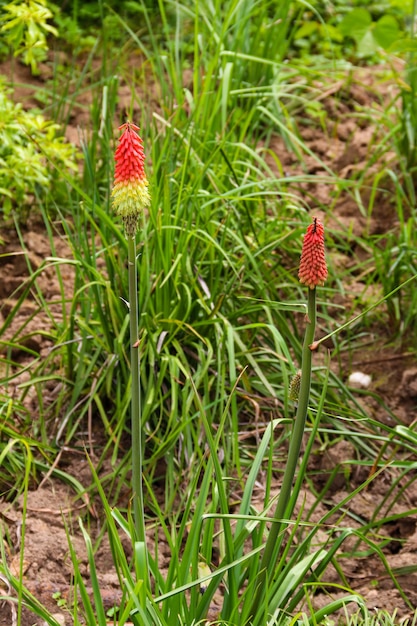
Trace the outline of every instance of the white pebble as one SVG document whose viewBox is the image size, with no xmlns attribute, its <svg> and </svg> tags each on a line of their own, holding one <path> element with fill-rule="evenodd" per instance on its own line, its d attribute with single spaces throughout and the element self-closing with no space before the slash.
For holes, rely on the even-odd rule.
<svg viewBox="0 0 417 626">
<path fill-rule="evenodd" d="M 351 373 L 348 380 L 349 385 L 353 387 L 360 388 L 368 388 L 370 384 L 372 379 L 370 375 L 364 373 L 359 371 Z"/>
<path fill-rule="evenodd" d="M 65 626 L 66 623 L 65 616 L 59 613 L 56 613 L 51 616 L 55 619 L 56 623 L 57 621 L 61 626 Z M 45 626 L 48 624 L 45 621 Z"/>
</svg>

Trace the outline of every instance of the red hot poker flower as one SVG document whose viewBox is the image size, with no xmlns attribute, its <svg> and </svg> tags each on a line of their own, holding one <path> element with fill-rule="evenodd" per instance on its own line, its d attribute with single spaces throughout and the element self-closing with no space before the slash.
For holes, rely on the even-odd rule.
<svg viewBox="0 0 417 626">
<path fill-rule="evenodd" d="M 313 218 L 313 223 L 308 226 L 303 243 L 299 270 L 298 274 L 300 282 L 306 284 L 310 289 L 314 289 L 317 285 L 323 285 L 326 279 L 328 274 L 325 256 L 324 237 L 324 228 L 322 224 L 317 218 Z"/>
<path fill-rule="evenodd" d="M 115 153 L 115 169 L 114 184 L 111 196 L 115 212 L 122 217 L 127 238 L 134 237 L 138 227 L 140 215 L 143 209 L 150 205 L 150 196 L 148 188 L 148 182 L 144 168 L 145 155 L 143 148 L 143 143 L 137 132 L 140 127 L 128 122 L 119 127 L 123 132 L 119 139 L 119 143 Z"/>
</svg>

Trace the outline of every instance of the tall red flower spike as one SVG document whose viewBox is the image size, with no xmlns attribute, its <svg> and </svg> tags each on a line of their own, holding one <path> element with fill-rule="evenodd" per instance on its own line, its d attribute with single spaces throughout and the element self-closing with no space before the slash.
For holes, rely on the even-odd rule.
<svg viewBox="0 0 417 626">
<path fill-rule="evenodd" d="M 317 285 L 323 285 L 326 279 L 328 274 L 325 255 L 324 236 L 324 228 L 322 224 L 317 218 L 313 218 L 313 223 L 308 226 L 306 234 L 303 243 L 299 270 L 298 274 L 300 282 L 306 284 L 310 289 L 314 289 Z"/>
<path fill-rule="evenodd" d="M 137 132 L 140 127 L 128 122 L 119 127 L 123 132 L 119 139 L 119 143 L 115 153 L 115 172 L 113 189 L 111 194 L 113 206 L 116 213 L 122 217 L 127 238 L 133 238 L 138 228 L 140 215 L 143 210 L 150 205 L 150 194 L 148 188 L 148 182 L 144 168 L 145 155 L 143 148 L 143 143 Z"/>
</svg>

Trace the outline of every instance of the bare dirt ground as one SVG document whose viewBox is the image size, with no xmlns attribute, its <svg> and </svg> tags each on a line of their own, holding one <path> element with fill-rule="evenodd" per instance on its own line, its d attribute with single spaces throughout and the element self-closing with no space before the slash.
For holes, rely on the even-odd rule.
<svg viewBox="0 0 417 626">
<path fill-rule="evenodd" d="M 417 605 L 417 575 L 412 570 L 417 558 L 417 515 L 412 512 L 417 506 L 417 484 L 410 483 L 399 497 L 402 481 L 391 492 L 393 473 L 383 472 L 369 486 L 368 490 L 355 497 L 350 504 L 350 510 L 356 514 L 358 526 L 371 520 L 377 507 L 381 506 L 380 517 L 389 509 L 391 515 L 408 513 L 404 516 L 380 527 L 380 535 L 390 538 L 383 551 L 385 559 L 398 574 L 398 581 L 408 598 L 408 603 L 387 573 L 380 560 L 363 549 L 363 557 L 343 560 L 346 583 L 365 598 L 369 606 L 390 611 L 397 609 L 399 618 L 410 616 Z M 24 581 L 34 595 L 55 614 L 58 621 L 69 626 L 72 621 L 64 606 L 71 603 L 71 564 L 64 519 L 88 582 L 88 564 L 85 547 L 76 518 L 87 513 L 86 503 L 75 499 L 70 488 L 57 479 L 47 477 L 29 493 L 24 550 Z M 300 125 L 301 135 L 312 152 L 341 177 L 350 177 L 368 162 L 370 146 L 377 130 L 375 125 L 356 116 L 357 107 L 372 106 L 378 107 L 383 97 L 389 97 L 396 87 L 386 83 L 382 89 L 377 68 L 346 79 L 330 89 L 324 85 L 322 103 L 328 113 L 326 130 L 314 126 Z M 400 346 L 391 346 L 385 329 L 380 328 L 372 349 L 354 355 L 353 367 L 372 375 L 375 390 L 403 424 L 409 424 L 416 419 L 417 390 L 417 370 L 413 356 Z M 35 217 L 22 232 L 28 253 L 22 255 L 22 247 L 13 229 L 1 230 L 0 235 L 4 242 L 0 251 L 1 280 L 0 285 L 0 325 L 17 298 L 16 290 L 28 277 L 27 260 L 36 270 L 51 252 L 47 235 Z M 316 199 L 318 213 L 330 227 L 352 227 L 355 233 L 378 232 L 395 225 L 395 211 L 382 193 L 369 222 L 361 213 L 354 199 L 343 193 L 335 202 L 329 185 L 312 181 L 298 184 L 296 192 Z M 22 498 L 13 504 L 0 499 L 0 525 L 6 538 L 5 547 L 11 570 L 18 573 L 21 546 Z M 325 452 L 317 450 L 309 463 L 316 490 L 322 488 L 334 466 L 354 457 L 354 451 L 348 443 L 341 441 Z M 366 473 L 352 466 L 347 474 L 342 468 L 338 473 L 324 502 L 318 506 L 311 517 L 312 522 L 318 521 L 331 506 L 340 501 L 366 479 Z M 97 553 L 97 565 L 105 606 L 110 608 L 118 604 L 119 584 L 112 563 L 110 548 L 104 538 Z M 41 355 L 52 349 L 51 341 L 41 333 L 51 323 L 40 309 L 35 315 L 36 303 L 29 296 L 19 316 L 33 316 L 24 334 L 30 334 L 30 347 Z M 66 470 L 86 486 L 92 483 L 87 461 L 77 451 L 67 451 L 62 461 Z M 271 148 L 278 155 L 288 176 L 306 172 L 278 136 L 272 142 Z M 38 284 L 48 302 L 60 292 L 54 281 L 54 273 L 46 270 L 39 275 Z M 341 581 L 335 569 L 327 573 L 328 591 L 315 597 L 318 605 L 345 593 L 331 586 Z M 14 622 L 12 603 L 4 601 L 0 606 L 0 626 L 11 626 Z M 372 398 L 362 399 L 373 416 L 382 421 L 391 419 Z M 326 172 L 316 158 L 307 157 L 307 173 L 319 175 Z M 17 386 L 30 378 L 27 371 L 4 390 L 9 396 L 18 393 Z M 25 610 L 22 626 L 44 626 Z M 57 238 L 57 254 L 64 258 L 71 256 L 62 239 Z M 14 357 L 22 366 L 28 361 L 28 355 L 17 346 Z M 29 393 L 25 400 L 32 412 L 37 410 L 37 397 Z M 100 513 L 90 528 L 94 540 L 100 533 Z M 25 68 L 20 68 L 20 83 L 29 83 L 32 79 Z M 308 490 L 303 494 L 307 511 L 311 508 L 314 498 Z M 76 141 L 75 126 L 81 121 L 74 118 L 68 132 L 71 140 Z M 161 570 L 170 558 L 168 548 L 161 549 Z M 30 89 L 23 87 L 17 96 L 30 103 Z M 22 318 L 17 318 L 3 339 L 22 326 Z M 325 216 L 319 207 L 334 205 L 333 214 Z M 353 535 L 343 547 L 347 554 L 356 540 Z M 354 526 L 351 518 L 345 522 L 335 519 L 328 522 Z M 72 277 L 69 267 L 65 280 L 70 292 Z M 360 278 L 352 277 L 350 288 L 353 293 Z M 217 606 L 212 606 L 212 619 L 217 616 Z M 129 494 L 125 492 L 122 505 L 126 505 Z M 387 153 L 384 159 L 394 159 L 394 154 Z M 12 592 L 0 581 L 6 593 Z M 342 261 L 348 268 L 349 258 Z"/>
</svg>

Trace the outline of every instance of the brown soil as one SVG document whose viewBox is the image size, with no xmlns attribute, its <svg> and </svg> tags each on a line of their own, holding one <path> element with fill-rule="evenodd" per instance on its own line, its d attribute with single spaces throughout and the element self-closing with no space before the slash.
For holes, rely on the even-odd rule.
<svg viewBox="0 0 417 626">
<path fill-rule="evenodd" d="M 411 605 L 407 604 L 379 558 L 366 554 L 366 546 L 360 545 L 363 555 L 354 559 L 345 556 L 343 569 L 347 584 L 366 599 L 368 606 L 391 611 L 397 608 L 399 617 L 408 617 L 417 605 L 417 574 L 413 570 L 417 557 L 417 484 L 410 483 L 401 495 L 402 481 L 390 492 L 397 473 L 386 470 L 348 504 L 349 509 L 357 518 L 331 519 L 327 523 L 356 528 L 372 520 L 376 508 L 381 506 L 380 517 L 388 510 L 390 515 L 403 514 L 391 522 L 381 525 L 379 534 L 390 538 L 383 550 L 385 558 L 394 571 L 400 572 L 397 578 Z M 306 123 L 300 126 L 301 135 L 312 152 L 320 158 L 306 156 L 304 169 L 280 138 L 274 138 L 270 147 L 277 154 L 286 175 L 310 174 L 325 175 L 324 164 L 346 179 L 365 169 L 379 129 L 357 117 L 356 111 L 362 107 L 374 107 L 377 112 L 396 89 L 394 85 L 382 82 L 378 67 L 341 80 L 330 88 L 323 84 L 321 102 L 327 113 L 326 129 Z M 71 601 L 71 563 L 68 547 L 68 531 L 88 582 L 88 564 L 85 545 L 76 518 L 87 514 L 87 503 L 74 499 L 73 491 L 56 479 L 47 476 L 38 487 L 28 493 L 24 555 L 24 580 L 31 592 L 56 615 L 58 622 L 69 625 L 72 620 L 61 604 Z M 400 423 L 411 424 L 416 418 L 417 388 L 417 369 L 412 356 L 400 346 L 388 347 L 389 339 L 380 327 L 373 348 L 354 353 L 352 362 L 346 365 L 346 375 L 352 370 L 360 370 L 372 376 L 372 390 L 381 397 Z M 389 188 L 381 191 L 370 219 L 366 219 L 358 208 L 357 201 L 346 193 L 335 198 L 332 187 L 318 178 L 292 185 L 291 192 L 316 199 L 316 214 L 331 228 L 363 234 L 381 232 L 395 225 L 395 213 L 390 202 Z M 0 326 L 19 296 L 17 291 L 29 276 L 28 265 L 37 270 L 51 253 L 48 237 L 35 219 L 24 232 L 25 252 L 12 228 L 0 233 L 4 243 L 1 250 Z M 367 470 L 354 465 L 355 452 L 348 442 L 341 441 L 324 451 L 317 449 L 310 462 L 312 485 L 317 492 L 322 489 L 332 469 L 340 463 L 340 472 L 336 474 L 323 503 L 315 509 L 308 521 L 317 522 L 334 505 L 350 493 L 367 478 Z M 41 332 L 48 329 L 50 323 L 32 292 L 1 339 L 10 339 L 28 316 L 32 316 L 21 340 L 17 339 L 14 357 L 22 366 L 32 360 L 22 348 L 29 348 L 42 356 L 52 348 L 51 341 Z M 6 549 L 10 570 L 18 575 L 23 502 L 21 497 L 13 504 L 0 500 L 0 526 L 7 537 Z M 104 603 L 109 608 L 117 604 L 120 592 L 109 546 L 104 537 L 97 555 L 97 566 Z M 66 450 L 65 469 L 87 487 L 92 483 L 87 461 L 77 451 Z M 48 302 L 60 295 L 54 272 L 45 267 L 36 282 Z M 315 600 L 318 605 L 345 594 L 331 585 L 341 583 L 336 569 L 326 573 L 327 593 L 320 593 Z M 373 398 L 357 395 L 374 418 L 387 423 L 393 418 Z M 9 626 L 14 623 L 15 605 L 5 600 L 0 606 L 0 626 Z M 19 394 L 18 386 L 30 379 L 30 373 L 25 371 L 2 390 L 7 397 Z M 75 109 L 68 132 L 70 141 L 76 141 L 75 126 L 86 116 L 85 107 Z M 34 81 L 27 69 L 15 64 L 14 72 L 19 74 L 17 82 L 28 84 Z M 62 258 L 72 258 L 62 238 L 56 236 L 57 254 Z M 29 391 L 24 401 L 31 411 L 37 411 L 37 395 Z M 16 92 L 16 98 L 30 104 L 31 90 L 27 86 Z M 308 514 L 316 498 L 307 490 L 303 495 L 304 509 Z M 22 626 L 41 625 L 41 621 L 23 611 Z M 93 541 L 101 533 L 99 516 L 90 524 Z M 161 571 L 170 562 L 169 550 L 161 545 Z M 70 266 L 64 272 L 67 292 L 71 294 L 72 274 Z M 350 292 L 364 290 L 359 278 L 351 278 Z M 342 546 L 346 554 L 356 544 L 356 538 L 353 534 Z M 384 165 L 395 159 L 394 154 L 384 153 Z M 2 64 L 0 72 L 10 75 L 10 65 Z M 332 259 L 349 268 L 350 259 Z M 0 581 L 6 594 L 14 595 L 5 582 Z M 362 200 L 366 206 L 369 193 L 365 186 Z M 320 206 L 333 207 L 332 213 L 321 211 Z M 212 606 L 212 618 L 216 618 L 216 606 Z M 369 171 L 368 181 L 376 172 Z M 276 161 L 271 159 L 271 169 Z"/>
</svg>

